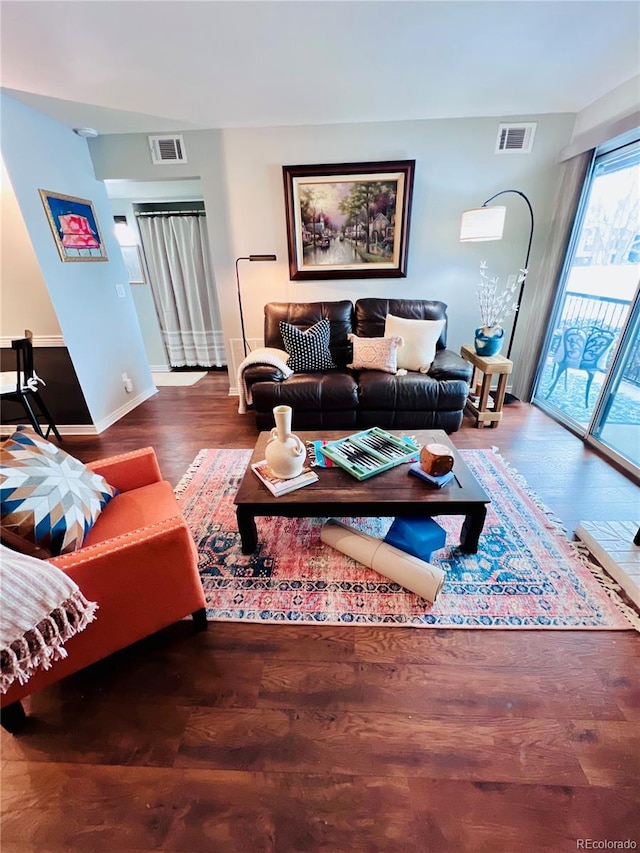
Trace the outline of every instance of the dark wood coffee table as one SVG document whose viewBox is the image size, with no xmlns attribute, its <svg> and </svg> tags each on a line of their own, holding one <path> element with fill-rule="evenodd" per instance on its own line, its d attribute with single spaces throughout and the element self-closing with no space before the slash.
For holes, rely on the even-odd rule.
<svg viewBox="0 0 640 853">
<path fill-rule="evenodd" d="M 433 443 L 444 444 L 451 449 L 454 459 L 454 479 L 442 489 L 431 489 L 417 477 L 409 477 L 408 462 L 360 482 L 341 468 L 316 468 L 319 481 L 277 498 L 262 485 L 249 465 L 235 497 L 236 513 L 243 554 L 251 554 L 258 546 L 257 516 L 270 515 L 291 518 L 318 518 L 360 516 L 367 518 L 385 517 L 430 518 L 435 515 L 465 515 L 460 536 L 460 549 L 468 554 L 475 554 L 491 499 L 477 481 L 448 437 L 444 430 L 416 430 L 411 433 L 421 445 Z M 356 430 L 323 431 L 319 432 L 295 432 L 304 443 L 321 438 L 328 442 L 353 434 Z M 249 463 L 263 460 L 270 432 L 261 432 Z M 387 430 L 398 435 L 407 434 L 408 430 Z"/>
<path fill-rule="evenodd" d="M 252 553 L 257 547 L 258 537 L 255 519 L 259 516 L 275 516 L 301 518 L 339 516 L 426 518 L 441 515 L 464 515 L 460 546 L 465 553 L 476 553 L 490 499 L 469 470 L 445 432 L 440 430 L 420 430 L 412 432 L 419 444 L 440 443 L 450 448 L 454 457 L 454 479 L 442 489 L 431 489 L 418 478 L 408 475 L 408 462 L 360 482 L 340 467 L 316 468 L 319 481 L 277 498 L 271 494 L 248 466 L 235 498 L 237 520 L 244 554 Z M 353 434 L 357 430 L 296 432 L 303 442 L 321 439 L 331 441 Z M 250 463 L 263 460 L 270 432 L 260 432 Z M 388 430 L 399 436 L 410 431 Z"/>
</svg>

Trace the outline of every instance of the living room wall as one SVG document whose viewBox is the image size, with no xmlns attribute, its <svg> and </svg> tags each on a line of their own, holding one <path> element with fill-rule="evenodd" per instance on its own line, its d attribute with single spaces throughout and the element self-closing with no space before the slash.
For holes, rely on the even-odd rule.
<svg viewBox="0 0 640 853">
<path fill-rule="evenodd" d="M 2 161 L 0 237 L 1 252 L 0 299 L 0 371 L 16 371 L 16 353 L 11 346 L 11 341 L 23 337 L 26 329 L 33 333 L 34 361 L 37 373 L 46 381 L 46 389 L 41 389 L 42 395 L 59 430 L 69 424 L 89 425 L 91 420 L 81 388 L 64 342 L 59 324 L 23 217 L 5 166 Z M 0 412 L 0 423 L 7 426 L 26 422 L 26 412 L 19 403 L 4 400 Z"/>
<path fill-rule="evenodd" d="M 557 154 L 570 140 L 575 117 L 571 114 L 549 115 L 197 131 L 184 133 L 188 164 L 152 166 L 145 134 L 108 135 L 89 142 L 97 178 L 153 179 L 160 172 L 165 179 L 200 177 L 208 217 L 213 265 L 228 351 L 230 339 L 240 337 L 234 265 L 235 258 L 252 253 L 276 252 L 279 261 L 274 264 L 244 264 L 242 268 L 243 303 L 247 337 L 262 337 L 262 306 L 269 300 L 307 301 L 374 296 L 441 299 L 449 304 L 449 346 L 456 351 L 462 343 L 470 342 L 479 317 L 475 292 L 479 278 L 479 262 L 486 258 L 491 273 L 503 283 L 523 265 L 530 221 L 525 203 L 513 195 L 502 198 L 508 210 L 503 241 L 479 244 L 459 244 L 460 215 L 464 209 L 481 205 L 489 196 L 503 189 L 519 189 L 530 198 L 537 219 L 519 334 L 526 334 L 527 291 L 535 287 L 536 272 L 544 252 L 552 211 L 553 193 L 558 176 Z M 416 164 L 407 278 L 303 283 L 289 281 L 282 174 L 282 165 L 349 162 L 415 158 Z M 494 150 L 500 121 L 534 121 L 538 122 L 533 154 L 495 155 Z M 517 365 L 517 339 L 513 354 Z"/>
<path fill-rule="evenodd" d="M 0 186 L 1 194 L 0 244 L 1 248 L 0 273 L 0 295 L 2 306 L 0 317 L 0 335 L 3 345 L 8 345 L 10 339 L 22 336 L 26 328 L 32 330 L 35 336 L 49 339 L 61 337 L 60 327 L 8 174 L 3 161 Z"/>
<path fill-rule="evenodd" d="M 93 424 L 100 430 L 155 392 L 131 295 L 123 259 L 113 231 L 111 210 L 103 182 L 96 180 L 86 142 L 67 127 L 2 94 L 2 155 L 48 295 L 83 392 Z M 39 188 L 92 200 L 109 261 L 61 263 L 38 192 Z M 134 383 L 134 394 L 126 394 L 121 377 L 126 371 Z M 3 290 L 10 287 L 13 300 L 21 283 L 12 278 L 6 283 L 3 276 Z M 116 284 L 124 285 L 124 298 L 118 298 Z"/>
</svg>

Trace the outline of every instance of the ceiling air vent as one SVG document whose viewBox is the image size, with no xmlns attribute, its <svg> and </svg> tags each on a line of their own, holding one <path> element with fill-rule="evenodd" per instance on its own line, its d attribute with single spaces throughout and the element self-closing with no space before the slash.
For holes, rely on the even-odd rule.
<svg viewBox="0 0 640 853">
<path fill-rule="evenodd" d="M 164 164 L 187 163 L 183 137 L 181 136 L 148 136 L 153 165 Z"/>
<path fill-rule="evenodd" d="M 526 154 L 531 153 L 537 124 L 537 123 L 504 124 L 499 124 L 495 153 L 500 154 L 515 153 Z"/>
</svg>

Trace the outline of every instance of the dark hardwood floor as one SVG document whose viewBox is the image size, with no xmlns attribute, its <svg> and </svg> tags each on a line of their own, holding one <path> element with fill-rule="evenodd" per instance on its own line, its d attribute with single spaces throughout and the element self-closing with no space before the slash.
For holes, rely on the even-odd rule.
<svg viewBox="0 0 640 853">
<path fill-rule="evenodd" d="M 2 790 L 1 851 L 171 851 L 219 853 L 360 853 L 574 851 L 585 841 L 640 841 L 640 638 L 636 632 L 438 630 L 401 628 L 270 626 L 210 623 L 208 632 L 196 635 L 186 620 L 24 701 L 32 718 L 20 737 L 1 732 Z M 571 531 L 580 519 L 637 519 L 638 487 L 533 406 L 510 405 L 498 430 L 476 430 L 468 420 L 452 440 L 461 448 L 497 446 Z M 205 447 L 251 447 L 257 438 L 251 415 L 239 416 L 224 374 L 212 373 L 192 388 L 161 388 L 158 394 L 98 437 L 65 437 L 64 449 L 86 461 L 153 444 L 166 477 L 176 484 L 198 451 Z"/>
</svg>

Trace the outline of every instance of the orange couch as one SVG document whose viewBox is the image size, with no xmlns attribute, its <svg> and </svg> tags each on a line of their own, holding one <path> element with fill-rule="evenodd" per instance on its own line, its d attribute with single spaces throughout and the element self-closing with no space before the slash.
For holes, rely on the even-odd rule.
<svg viewBox="0 0 640 853">
<path fill-rule="evenodd" d="M 197 551 L 170 484 L 163 480 L 153 448 L 151 447 L 88 464 L 89 468 L 103 477 L 120 491 L 105 507 L 79 550 L 49 560 L 75 581 L 87 599 L 99 603 L 96 619 L 66 643 L 67 657 L 54 662 L 49 670 L 40 670 L 25 684 L 14 683 L 5 695 L 0 696 L 1 724 L 9 731 L 17 731 L 27 719 L 19 700 L 191 614 L 197 629 L 206 629 L 205 598 L 197 567 Z"/>
</svg>

